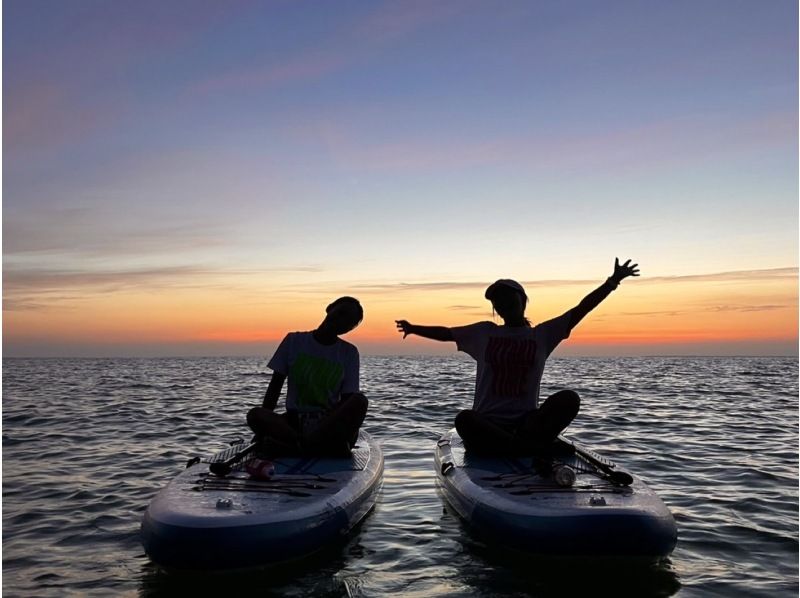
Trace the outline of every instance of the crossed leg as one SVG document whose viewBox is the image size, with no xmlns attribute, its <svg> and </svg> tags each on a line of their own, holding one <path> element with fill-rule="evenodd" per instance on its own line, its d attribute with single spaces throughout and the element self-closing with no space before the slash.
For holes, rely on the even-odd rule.
<svg viewBox="0 0 800 598">
<path fill-rule="evenodd" d="M 303 438 L 304 449 L 314 454 L 341 454 L 350 450 L 355 445 L 360 427 L 366 415 L 368 407 L 368 400 L 362 393 L 354 393 L 341 401 L 320 421 L 318 425 Z"/>
<path fill-rule="evenodd" d="M 334 454 L 342 454 L 349 451 L 357 440 L 358 432 L 367 412 L 368 401 L 362 393 L 355 393 L 340 401 L 317 425 L 314 429 L 305 435 L 301 434 L 298 427 L 293 425 L 288 413 L 279 414 L 262 407 L 255 407 L 247 413 L 247 423 L 257 437 L 266 439 L 268 446 L 285 455 L 301 453 L 317 455 Z"/>
<path fill-rule="evenodd" d="M 537 410 L 530 412 L 517 427 L 507 427 L 497 424 L 471 409 L 462 411 L 456 417 L 455 426 L 467 449 L 484 455 L 516 455 L 537 453 L 546 449 L 577 415 L 580 405 L 580 398 L 573 390 L 562 390 L 548 397 Z"/>
<path fill-rule="evenodd" d="M 255 434 L 257 438 L 261 439 L 270 450 L 282 455 L 292 455 L 301 453 L 300 443 L 301 437 L 296 427 L 292 425 L 290 416 L 286 413 L 278 414 L 269 409 L 262 407 L 254 407 L 247 414 L 247 424 Z"/>
</svg>

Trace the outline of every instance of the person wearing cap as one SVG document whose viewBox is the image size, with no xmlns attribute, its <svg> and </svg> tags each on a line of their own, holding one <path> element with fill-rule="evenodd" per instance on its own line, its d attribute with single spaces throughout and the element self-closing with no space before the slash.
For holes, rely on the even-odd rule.
<svg viewBox="0 0 800 598">
<path fill-rule="evenodd" d="M 522 285 L 512 279 L 499 279 L 485 290 L 485 296 L 503 321 L 502 325 L 487 321 L 459 327 L 425 326 L 414 325 L 405 320 L 395 321 L 404 338 L 412 334 L 439 341 L 454 341 L 459 350 L 467 353 L 477 361 L 475 398 L 472 409 L 462 411 L 456 416 L 455 425 L 468 451 L 495 455 L 533 454 L 547 451 L 557 437 L 578 414 L 580 397 L 573 390 L 561 390 L 539 403 L 540 383 L 546 360 L 559 343 L 569 337 L 573 328 L 629 276 L 639 276 L 638 264 L 630 265 L 631 259 L 621 265 L 615 258 L 614 272 L 603 284 L 589 294 L 576 306 L 558 317 L 533 326 L 525 316 L 528 297 Z"/>
<path fill-rule="evenodd" d="M 268 365 L 273 373 L 261 406 L 252 408 L 247 415 L 248 424 L 255 434 L 271 450 L 279 454 L 349 455 L 367 411 L 368 401 L 359 388 L 359 353 L 355 346 L 339 338 L 357 327 L 363 318 L 363 307 L 354 297 L 340 297 L 326 307 L 326 317 L 314 331 L 288 333 L 283 339 Z M 285 413 L 274 413 L 284 383 L 288 379 Z"/>
</svg>

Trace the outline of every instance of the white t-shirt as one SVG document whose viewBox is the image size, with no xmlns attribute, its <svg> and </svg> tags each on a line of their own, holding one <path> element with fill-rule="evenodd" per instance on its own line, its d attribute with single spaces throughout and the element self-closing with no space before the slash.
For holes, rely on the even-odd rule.
<svg viewBox="0 0 800 598">
<path fill-rule="evenodd" d="M 333 345 L 323 345 L 314 338 L 312 332 L 291 332 L 283 340 L 267 366 L 273 371 L 288 376 L 288 386 L 286 404 L 287 410 L 296 410 L 300 412 L 326 411 L 338 402 L 342 394 L 359 392 L 359 353 L 355 346 L 338 338 Z"/>
<path fill-rule="evenodd" d="M 569 337 L 571 310 L 562 315 L 533 327 L 515 327 L 499 326 L 492 322 L 486 321 L 451 329 L 457 348 L 473 357 L 477 362 L 476 388 L 473 409 L 483 415 L 499 420 L 511 421 L 537 408 L 540 384 L 546 359 L 561 341 Z"/>
</svg>

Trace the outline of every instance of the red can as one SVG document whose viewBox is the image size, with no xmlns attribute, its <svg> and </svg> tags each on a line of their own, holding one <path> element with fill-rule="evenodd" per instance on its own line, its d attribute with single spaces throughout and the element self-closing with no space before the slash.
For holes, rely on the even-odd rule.
<svg viewBox="0 0 800 598">
<path fill-rule="evenodd" d="M 275 471 L 274 463 L 271 461 L 257 458 L 246 464 L 246 470 L 252 478 L 261 479 L 269 479 L 274 475 Z"/>
</svg>

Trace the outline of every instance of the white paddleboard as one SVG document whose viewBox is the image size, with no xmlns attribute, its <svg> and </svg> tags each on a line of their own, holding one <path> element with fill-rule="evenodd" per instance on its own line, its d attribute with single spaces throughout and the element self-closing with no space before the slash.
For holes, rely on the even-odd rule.
<svg viewBox="0 0 800 598">
<path fill-rule="evenodd" d="M 467 453 L 456 430 L 452 429 L 438 441 L 435 451 L 435 464 L 438 482 L 444 498 L 475 532 L 487 539 L 515 549 L 542 555 L 662 557 L 674 550 L 677 539 L 677 530 L 673 516 L 662 500 L 637 476 L 619 472 L 616 476 L 633 482 L 625 486 L 611 482 L 609 473 L 622 471 L 616 465 L 582 446 L 562 438 L 561 449 L 546 458 L 523 457 L 513 458 L 478 457 Z M 561 486 L 557 481 L 555 473 L 561 467 L 562 472 Z M 579 452 L 569 450 L 572 443 Z M 574 483 L 567 484 L 574 473 Z M 593 461 L 600 461 L 600 468 Z"/>
<path fill-rule="evenodd" d="M 273 457 L 274 474 L 267 479 L 252 479 L 245 469 L 246 463 L 240 463 L 225 477 L 214 476 L 209 470 L 209 463 L 226 461 L 244 447 L 244 443 L 235 445 L 208 460 L 193 464 L 175 478 L 153 498 L 144 515 L 141 527 L 141 539 L 146 552 L 155 563 L 169 568 L 192 569 L 218 569 L 250 567 L 284 561 L 305 556 L 333 543 L 348 533 L 372 509 L 381 484 L 384 461 L 380 445 L 363 430 L 349 458 Z"/>
</svg>

